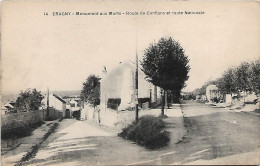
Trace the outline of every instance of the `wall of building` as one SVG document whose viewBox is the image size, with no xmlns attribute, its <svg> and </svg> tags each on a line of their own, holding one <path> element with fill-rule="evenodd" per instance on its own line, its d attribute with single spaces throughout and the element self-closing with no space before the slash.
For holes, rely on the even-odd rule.
<svg viewBox="0 0 260 166">
<path fill-rule="evenodd" d="M 135 65 L 130 62 L 123 62 L 125 63 L 121 63 L 115 68 L 113 70 L 106 73 L 102 76 L 101 83 L 101 94 L 100 96 L 101 102 L 100 104 L 102 112 L 104 110 L 108 101 L 108 99 L 121 99 L 121 104 L 120 104 L 118 109 L 120 110 L 124 110 L 128 108 L 129 107 L 134 107 L 136 102 L 132 99 L 135 99 L 135 75 L 136 69 Z M 150 92 L 152 92 L 153 86 L 145 79 L 145 75 L 140 69 L 138 72 L 138 98 L 150 98 Z"/>
<path fill-rule="evenodd" d="M 66 105 L 67 104 L 60 101 L 60 100 L 53 96 L 53 94 L 50 94 L 49 97 L 49 106 L 62 113 L 62 116 L 65 117 Z"/>
</svg>

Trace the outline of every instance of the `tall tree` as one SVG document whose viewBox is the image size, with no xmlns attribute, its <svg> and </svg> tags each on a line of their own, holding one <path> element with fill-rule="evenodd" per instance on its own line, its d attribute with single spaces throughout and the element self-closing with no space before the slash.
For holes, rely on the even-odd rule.
<svg viewBox="0 0 260 166">
<path fill-rule="evenodd" d="M 81 99 L 87 102 L 93 106 L 95 107 L 96 106 L 99 104 L 100 104 L 100 79 L 99 77 L 94 75 L 90 75 L 83 84 L 83 87 L 81 91 Z"/>
<path fill-rule="evenodd" d="M 259 60 L 253 61 L 250 63 L 249 72 L 249 83 L 251 90 L 252 91 L 253 91 L 257 94 L 259 94 L 260 92 L 260 58 Z"/>
<path fill-rule="evenodd" d="M 185 54 L 184 50 L 179 43 L 169 36 L 169 38 L 163 37 L 157 43 L 153 43 L 144 51 L 144 55 L 143 60 L 141 64 L 147 80 L 157 86 L 162 88 L 164 90 L 162 94 L 162 115 L 164 115 L 165 93 L 166 90 L 169 90 L 175 98 L 174 99 L 175 101 L 179 101 L 181 89 L 186 86 L 185 81 L 189 78 L 188 73 L 191 67 L 188 65 L 189 61 L 188 57 Z"/>
<path fill-rule="evenodd" d="M 245 104 L 245 95 L 247 94 L 245 94 L 247 90 L 250 90 L 249 77 L 249 64 L 248 62 L 244 62 L 239 66 L 238 66 L 235 72 L 236 87 L 237 87 L 239 91 L 243 92 L 243 98 Z"/>
<path fill-rule="evenodd" d="M 236 71 L 232 68 L 230 68 L 224 72 L 222 76 L 218 81 L 217 86 L 222 93 L 225 94 L 231 94 L 232 97 L 232 94 L 237 92 L 236 82 L 234 81 L 236 81 L 234 76 L 235 72 Z"/>
<path fill-rule="evenodd" d="M 43 99 L 44 98 L 40 91 L 38 91 L 35 89 L 28 89 L 23 92 L 22 90 L 18 97 L 15 103 L 15 109 L 18 111 L 25 111 L 34 110 L 38 110 L 41 105 L 41 102 Z"/>
<path fill-rule="evenodd" d="M 235 79 L 237 88 L 241 91 L 244 91 L 250 89 L 249 80 L 249 63 L 247 62 L 243 62 L 240 66 L 239 65 L 235 71 Z"/>
</svg>

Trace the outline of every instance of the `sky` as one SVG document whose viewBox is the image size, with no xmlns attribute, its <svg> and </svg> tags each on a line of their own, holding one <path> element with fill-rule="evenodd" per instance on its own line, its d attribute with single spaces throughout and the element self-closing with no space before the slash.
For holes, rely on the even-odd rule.
<svg viewBox="0 0 260 166">
<path fill-rule="evenodd" d="M 48 87 L 52 90 L 80 90 L 88 75 L 93 74 L 101 76 L 104 65 L 109 72 L 121 62 L 129 60 L 135 61 L 136 51 L 141 61 L 143 52 L 152 42 L 156 42 L 162 37 L 172 37 L 181 44 L 190 60 L 189 64 L 191 68 L 185 91 L 191 91 L 202 86 L 204 82 L 219 77 L 227 68 L 238 65 L 244 61 L 250 61 L 259 58 L 260 52 L 260 20 L 260 2 L 185 2 L 171 1 L 162 3 L 154 1 L 131 1 L 125 2 L 103 1 L 51 2 L 46 1 L 30 2 L 26 1 L 16 2 L 2 2 L 1 29 L 2 36 L 1 51 L 1 92 L 16 92 L 30 88 L 45 91 Z M 103 16 L 99 15 L 85 16 L 53 16 L 53 12 L 110 12 L 108 11 L 124 13 L 128 11 L 146 13 L 146 15 L 125 15 Z M 202 11 L 206 14 L 194 15 L 147 15 L 147 13 L 155 11 L 169 12 L 186 11 Z M 48 12 L 49 16 L 44 16 L 44 12 Z"/>
</svg>

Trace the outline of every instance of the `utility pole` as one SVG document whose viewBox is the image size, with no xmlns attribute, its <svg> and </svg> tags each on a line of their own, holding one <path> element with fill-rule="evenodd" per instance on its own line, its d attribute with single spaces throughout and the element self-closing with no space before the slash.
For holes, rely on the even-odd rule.
<svg viewBox="0 0 260 166">
<path fill-rule="evenodd" d="M 47 90 L 47 120 L 49 120 L 49 87 Z"/>
<path fill-rule="evenodd" d="M 135 85 L 135 90 L 136 104 L 136 115 L 135 120 L 138 121 L 138 56 L 136 51 L 136 70 Z"/>
<path fill-rule="evenodd" d="M 135 120 L 138 121 L 138 60 L 137 45 L 137 23 L 136 26 L 136 71 L 135 76 L 136 74 L 135 79 L 135 90 L 136 104 L 135 102 L 136 106 L 136 115 Z"/>
</svg>

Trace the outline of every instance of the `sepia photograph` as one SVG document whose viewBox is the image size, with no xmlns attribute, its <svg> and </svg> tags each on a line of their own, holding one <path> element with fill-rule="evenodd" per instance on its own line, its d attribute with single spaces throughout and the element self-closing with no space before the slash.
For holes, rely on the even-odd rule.
<svg viewBox="0 0 260 166">
<path fill-rule="evenodd" d="M 260 165 L 260 12 L 260 1 L 196 1 L 132 0 L 128 1 L 118 0 L 78 0 L 74 1 L 66 0 L 2 0 L 1 5 L 1 82 L 0 86 L 1 114 L 1 166 L 67 165 L 71 166 L 92 165 Z"/>
</svg>

